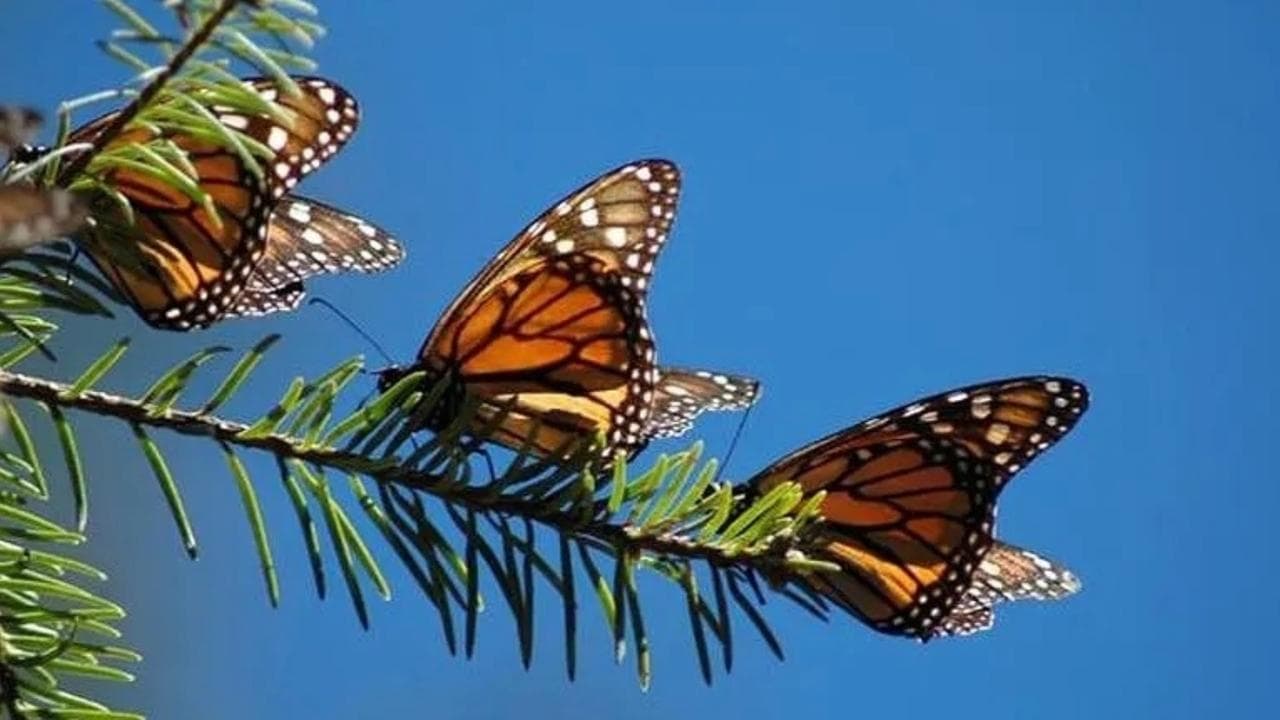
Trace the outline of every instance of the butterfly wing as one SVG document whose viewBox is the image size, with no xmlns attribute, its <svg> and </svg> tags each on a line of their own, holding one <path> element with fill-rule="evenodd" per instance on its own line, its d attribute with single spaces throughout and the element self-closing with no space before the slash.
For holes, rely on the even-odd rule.
<svg viewBox="0 0 1280 720">
<path fill-rule="evenodd" d="M 974 634 L 988 630 L 994 626 L 995 615 L 993 607 L 978 605 L 962 607 L 957 606 L 934 630 L 933 637 L 965 636 Z"/>
<path fill-rule="evenodd" d="M 1025 377 L 972 386 L 930 397 L 873 418 L 821 440 L 787 456 L 756 476 L 749 485 L 760 493 L 785 480 L 799 483 L 806 493 L 827 491 L 821 508 L 825 519 L 818 542 L 823 558 L 842 566 L 842 572 L 812 573 L 802 580 L 878 631 L 927 639 L 964 595 L 982 558 L 991 546 L 997 494 L 1014 474 L 1066 434 L 1088 406 L 1085 386 L 1067 378 Z"/>
<path fill-rule="evenodd" d="M 968 598 L 987 605 L 993 605 L 999 601 L 1032 600 L 1058 600 L 1077 592 L 1082 588 L 1082 584 L 1076 575 L 1063 566 L 1032 551 L 996 541 L 977 568 L 970 588 L 966 594 Z"/>
<path fill-rule="evenodd" d="M 992 546 L 975 569 L 969 586 L 962 597 L 934 631 L 934 637 L 969 634 L 990 628 L 994 623 L 994 607 L 998 602 L 1028 599 L 1041 600 L 1058 600 L 1077 592 L 1083 587 L 1078 578 L 1067 568 L 1034 552 L 995 540 Z M 980 626 L 973 621 L 982 617 L 986 623 Z"/>
<path fill-rule="evenodd" d="M 740 411 L 751 407 L 759 398 L 760 382 L 753 378 L 712 371 L 662 366 L 659 371 L 647 433 L 653 439 L 681 436 L 691 429 L 697 416 L 708 411 Z"/>
<path fill-rule="evenodd" d="M 238 295 L 234 302 L 224 313 L 223 318 L 242 317 L 260 317 L 281 312 L 297 310 L 306 294 L 304 286 L 299 280 L 268 288 L 247 288 Z"/>
<path fill-rule="evenodd" d="M 266 144 L 274 154 L 272 162 L 267 165 L 267 182 L 273 198 L 279 198 L 344 147 L 357 129 L 360 115 L 359 107 L 353 96 L 340 86 L 325 78 L 313 77 L 293 78 L 300 92 L 296 95 L 287 94 L 272 78 L 256 78 L 245 82 L 266 100 L 275 103 L 285 114 L 284 123 L 268 115 L 248 116 L 232 112 L 230 108 L 215 108 L 218 118 L 222 123 Z"/>
<path fill-rule="evenodd" d="M 0 185 L 0 254 L 18 253 L 30 247 L 75 232 L 87 218 L 87 208 L 80 198 L 67 191 L 59 189 L 41 189 L 24 185 Z"/>
<path fill-rule="evenodd" d="M 419 354 L 419 363 L 430 371 L 454 374 L 472 395 L 509 409 L 490 439 L 517 448 L 530 438 L 533 450 L 548 455 L 572 440 L 606 434 L 606 456 L 618 449 L 633 453 L 643 446 L 656 383 L 653 342 L 646 318 L 645 300 L 655 260 L 670 231 L 680 186 L 677 167 L 664 160 L 643 160 L 620 167 L 585 185 L 546 211 L 512 240 L 460 294 L 427 338 Z"/>
<path fill-rule="evenodd" d="M 404 257 L 404 247 L 385 231 L 360 218 L 314 200 L 288 195 L 278 202 L 271 214 L 265 251 L 249 279 L 245 289 L 225 316 L 257 316 L 296 309 L 305 295 L 302 281 L 319 274 L 349 272 L 377 272 L 396 266 Z"/>
<path fill-rule="evenodd" d="M 222 318 L 235 303 L 266 248 L 269 215 L 274 201 L 341 148 L 353 133 L 359 116 L 354 99 L 338 86 L 319 78 L 298 78 L 299 96 L 286 95 L 269 78 L 245 81 L 266 100 L 277 103 L 281 113 L 249 116 L 216 105 L 213 112 L 222 123 L 268 147 L 273 156 L 263 163 L 264 177 L 256 176 L 237 154 L 209 139 L 194 137 L 166 127 L 131 127 L 106 146 L 106 152 L 163 138 L 185 151 L 196 182 L 210 202 L 199 203 L 141 170 L 123 167 L 111 169 L 105 179 L 128 200 L 134 214 L 132 223 L 115 202 L 100 200 L 94 209 L 95 226 L 83 236 L 86 252 L 151 326 L 181 330 L 206 326 Z M 71 142 L 92 141 L 115 117 L 109 114 L 72 133 Z"/>
</svg>

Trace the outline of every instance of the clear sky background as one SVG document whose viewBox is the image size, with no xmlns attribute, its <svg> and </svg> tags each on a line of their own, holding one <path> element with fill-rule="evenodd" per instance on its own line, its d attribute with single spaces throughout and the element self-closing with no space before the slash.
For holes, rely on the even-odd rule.
<svg viewBox="0 0 1280 720">
<path fill-rule="evenodd" d="M 399 358 L 409 359 L 443 306 L 495 251 L 547 204 L 594 175 L 631 158 L 660 155 L 680 163 L 686 186 L 673 239 L 660 261 L 651 304 L 662 360 L 755 373 L 767 386 L 728 473 L 740 479 L 791 448 L 881 410 L 951 386 L 1016 374 L 1056 371 L 1088 382 L 1095 404 L 1074 433 L 1015 480 L 1002 500 L 1001 535 L 1061 560 L 1083 577 L 1085 591 L 1063 603 L 1003 607 L 993 633 L 925 646 L 875 634 L 844 618 L 825 626 L 781 602 L 770 610 L 789 657 L 779 665 L 741 622 L 736 671 L 708 690 L 698 676 L 681 597 L 656 582 L 646 583 L 656 678 L 649 694 L 637 692 L 632 666 L 613 667 L 605 634 L 585 596 L 579 682 L 564 681 L 558 608 L 541 606 L 533 671 L 520 669 L 511 626 L 499 602 L 482 622 L 479 655 L 470 663 L 447 657 L 433 616 L 388 552 L 397 598 L 373 607 L 373 631 L 360 631 L 342 594 L 317 602 L 293 518 L 267 458 L 253 457 L 285 584 L 282 609 L 267 608 L 244 517 L 220 458 L 201 443 L 168 439 L 204 550 L 198 563 L 186 561 L 151 476 L 123 427 L 84 423 L 92 480 L 91 556 L 113 573 L 105 591 L 131 609 L 126 639 L 146 655 L 138 684 L 104 693 L 157 718 L 546 717 L 947 717 L 1004 718 L 1261 716 L 1273 709 L 1280 602 L 1276 574 L 1277 281 L 1280 193 L 1279 5 L 1263 2 L 1079 3 L 1035 10 L 1022 3 L 762 3 L 322 2 L 331 35 L 317 50 L 322 72 L 353 90 L 367 111 L 356 141 L 300 190 L 362 213 L 401 236 L 411 252 L 403 267 L 378 279 L 322 280 L 312 287 L 362 320 Z M 134 334 L 132 359 L 107 384 L 130 391 L 197 346 L 221 341 L 243 347 L 270 330 L 286 336 L 234 413 L 259 413 L 295 373 L 313 373 L 366 347 L 334 319 L 315 308 L 264 322 L 239 322 L 188 337 L 146 331 L 133 319 L 82 326 L 59 340 L 69 362 L 95 355 L 111 336 Z M 93 2 L 6 2 L 0 19 L 0 99 L 43 105 L 117 84 L 126 74 L 92 48 L 110 17 Z M 732 425 L 719 417 L 698 432 L 721 453 Z"/>
</svg>

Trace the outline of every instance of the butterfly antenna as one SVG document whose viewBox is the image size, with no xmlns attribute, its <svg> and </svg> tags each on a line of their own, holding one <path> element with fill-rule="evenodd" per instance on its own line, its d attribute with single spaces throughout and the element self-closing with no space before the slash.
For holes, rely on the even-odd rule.
<svg viewBox="0 0 1280 720">
<path fill-rule="evenodd" d="M 349 326 L 355 332 L 371 345 L 383 358 L 390 365 L 394 365 L 395 361 L 377 341 L 347 315 L 327 300 L 319 297 L 312 297 L 307 304 L 314 305 L 320 305 L 326 308 Z"/>
<path fill-rule="evenodd" d="M 723 474 L 735 450 L 745 425 L 754 406 L 749 407 L 744 411 L 726 452 L 724 457 L 724 461 L 720 465 L 715 478 L 718 481 Z"/>
</svg>

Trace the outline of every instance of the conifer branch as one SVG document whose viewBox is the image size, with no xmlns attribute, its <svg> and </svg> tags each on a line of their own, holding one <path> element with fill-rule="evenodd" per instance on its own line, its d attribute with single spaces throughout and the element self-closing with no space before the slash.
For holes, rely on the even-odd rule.
<svg viewBox="0 0 1280 720">
<path fill-rule="evenodd" d="M 586 517 L 578 505 L 565 509 L 549 502 L 533 502 L 483 486 L 458 484 L 448 474 L 425 472 L 394 457 L 375 457 L 334 447 L 310 444 L 305 439 L 282 434 L 254 434 L 252 425 L 225 419 L 208 413 L 153 406 L 141 400 L 94 390 L 77 391 L 72 385 L 0 369 L 0 394 L 34 401 L 64 410 L 78 410 L 136 425 L 165 429 L 179 434 L 211 439 L 222 444 L 263 451 L 279 458 L 342 471 L 359 473 L 372 479 L 437 497 L 466 511 L 526 518 L 570 535 L 590 537 L 605 546 L 631 553 L 645 553 L 705 561 L 725 567 L 751 567 L 766 571 L 795 565 L 795 558 L 786 561 L 787 552 L 796 550 L 783 540 L 768 548 L 735 550 L 729 545 L 701 543 L 692 533 L 649 528 L 644 523 L 610 520 L 606 501 L 591 501 Z"/>
<path fill-rule="evenodd" d="M 106 128 L 92 141 L 93 148 L 78 155 L 59 174 L 57 185 L 65 186 L 87 168 L 91 160 L 123 131 L 142 109 L 146 107 L 209 39 L 242 0 L 221 0 L 220 4 L 190 36 L 160 71 L 149 81 L 135 98 L 113 118 Z"/>
</svg>

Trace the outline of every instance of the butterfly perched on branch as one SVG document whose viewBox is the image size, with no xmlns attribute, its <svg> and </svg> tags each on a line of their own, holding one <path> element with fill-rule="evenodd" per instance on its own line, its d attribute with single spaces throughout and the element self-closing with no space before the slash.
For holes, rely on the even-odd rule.
<svg viewBox="0 0 1280 720">
<path fill-rule="evenodd" d="M 199 328 L 230 317 L 260 315 L 297 308 L 303 294 L 303 280 L 321 273 L 383 270 L 403 258 L 402 246 L 377 226 L 316 201 L 287 195 L 300 180 L 338 152 L 355 132 L 360 114 L 354 98 L 338 85 L 324 78 L 296 77 L 297 96 L 270 78 L 247 79 L 244 84 L 260 98 L 260 108 L 251 112 L 212 102 L 210 109 L 223 131 L 212 136 L 190 130 L 190 120 L 165 122 L 193 111 L 181 102 L 130 126 L 104 146 L 88 170 L 106 190 L 94 196 L 90 227 L 78 237 L 81 247 L 146 322 L 157 328 L 176 330 Z M 71 132 L 69 143 L 94 142 L 116 117 L 113 112 Z M 256 156 L 260 174 L 243 152 Z"/>
<path fill-rule="evenodd" d="M 383 388 L 409 371 L 424 370 L 430 380 L 452 382 L 465 395 L 482 401 L 476 423 L 492 427 L 487 439 L 542 456 L 557 455 L 576 442 L 604 435 L 603 457 L 638 452 L 653 437 L 681 433 L 701 410 L 739 408 L 754 402 L 758 385 L 753 379 L 735 378 L 732 389 L 687 370 L 657 368 L 653 335 L 647 319 L 646 300 L 655 262 L 672 228 L 681 179 L 675 164 L 660 159 L 634 161 L 608 172 L 555 203 L 518 234 L 462 291 L 431 330 L 411 367 L 386 369 L 381 378 Z M 438 431 L 457 415 L 458 402 L 443 403 L 423 424 Z"/>
<path fill-rule="evenodd" d="M 967 634 L 991 626 L 995 601 L 1025 597 L 1056 598 L 1076 591 L 1080 583 L 1068 571 L 1033 554 L 994 541 L 997 496 L 1015 474 L 1068 433 L 1089 405 L 1084 385 L 1061 377 L 1022 377 L 975 385 L 932 396 L 879 415 L 799 449 L 764 469 L 747 483 L 746 497 L 758 497 L 784 481 L 797 482 L 806 495 L 826 491 L 821 506 L 822 519 L 812 543 L 814 557 L 840 566 L 840 572 L 815 571 L 790 578 L 881 632 L 926 639 L 945 635 Z"/>
</svg>

